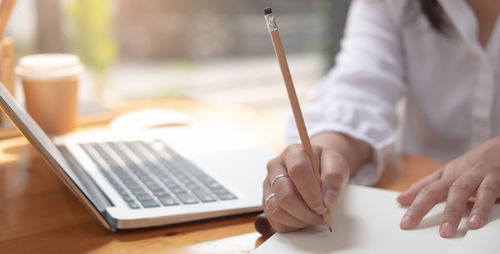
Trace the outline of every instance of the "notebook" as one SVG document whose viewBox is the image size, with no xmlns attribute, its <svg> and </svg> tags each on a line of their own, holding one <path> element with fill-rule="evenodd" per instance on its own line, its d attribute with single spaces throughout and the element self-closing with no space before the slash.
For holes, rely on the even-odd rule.
<svg viewBox="0 0 500 254">
<path fill-rule="evenodd" d="M 486 254 L 500 253 L 500 205 L 495 205 L 491 213 L 488 223 L 482 228 L 478 230 L 468 230 L 465 224 L 467 218 L 463 217 L 456 237 L 451 239 L 444 239 L 439 236 L 438 229 L 441 217 L 445 204 L 441 203 L 432 209 L 423 219 L 416 229 L 404 231 L 399 228 L 399 222 L 406 209 L 399 206 L 396 200 L 397 192 L 347 184 L 336 206 L 332 211 L 333 233 L 329 232 L 325 226 L 311 228 L 291 233 L 277 233 L 252 252 L 253 254 L 272 253 L 285 253 L 289 254 L 310 253 L 318 253 L 327 254 L 332 253 L 355 254 L 382 253 L 386 254 L 393 253 L 417 254 L 426 253 L 438 253 L 442 254 L 451 253 L 475 253 Z"/>
</svg>

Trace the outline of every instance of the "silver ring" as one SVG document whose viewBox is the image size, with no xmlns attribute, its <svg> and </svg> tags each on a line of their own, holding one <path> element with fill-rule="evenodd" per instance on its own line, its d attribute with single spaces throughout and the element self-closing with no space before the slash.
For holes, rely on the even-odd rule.
<svg viewBox="0 0 500 254">
<path fill-rule="evenodd" d="M 283 177 L 287 177 L 289 176 L 282 174 L 278 174 L 280 175 L 275 176 L 272 180 L 270 185 L 272 190 L 274 188 L 272 188 L 274 183 L 279 179 Z"/>
<path fill-rule="evenodd" d="M 275 193 L 272 193 L 266 197 L 264 201 L 264 205 L 267 206 L 268 201 L 272 198 L 275 197 Z"/>
</svg>

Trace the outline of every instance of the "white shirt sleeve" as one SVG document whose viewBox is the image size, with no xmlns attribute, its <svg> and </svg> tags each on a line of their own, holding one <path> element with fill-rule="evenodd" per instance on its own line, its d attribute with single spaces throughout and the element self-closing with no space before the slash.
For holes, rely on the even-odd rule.
<svg viewBox="0 0 500 254">
<path fill-rule="evenodd" d="M 339 132 L 364 141 L 372 146 L 374 153 L 372 160 L 357 171 L 351 178 L 352 183 L 367 185 L 374 184 L 380 176 L 384 167 L 384 161 L 393 149 L 395 141 L 397 121 L 397 116 L 394 108 L 396 101 L 406 93 L 406 86 L 404 80 L 404 66 L 402 58 L 402 51 L 398 34 L 398 22 L 391 16 L 390 8 L 385 1 L 356 0 L 352 3 L 349 13 L 341 51 L 336 59 L 336 65 L 314 90 L 310 98 L 310 103 L 304 107 L 303 113 L 310 136 L 331 131 Z M 284 137 L 287 144 L 299 142 L 298 134 L 293 119 L 289 119 Z"/>
</svg>

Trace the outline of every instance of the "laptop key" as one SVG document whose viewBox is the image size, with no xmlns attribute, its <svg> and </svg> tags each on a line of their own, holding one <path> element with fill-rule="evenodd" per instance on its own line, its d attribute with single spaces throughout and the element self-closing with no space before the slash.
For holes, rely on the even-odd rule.
<svg viewBox="0 0 500 254">
<path fill-rule="evenodd" d="M 123 188 L 119 187 L 120 188 L 117 188 L 118 193 L 122 196 L 128 195 L 128 194 Z"/>
<path fill-rule="evenodd" d="M 159 207 L 160 205 L 156 202 L 153 200 L 149 200 L 145 201 L 141 201 L 142 206 L 146 208 Z"/>
<path fill-rule="evenodd" d="M 152 181 L 145 181 L 144 184 L 150 189 L 156 188 L 160 188 L 160 187 L 156 182 L 151 180 Z"/>
<path fill-rule="evenodd" d="M 210 178 L 205 178 L 207 179 L 200 180 L 209 188 L 217 188 L 222 186 L 217 182 L 214 180 Z"/>
<path fill-rule="evenodd" d="M 186 192 L 186 193 L 177 194 L 176 196 L 177 196 L 182 203 L 187 204 L 191 204 L 198 203 L 198 200 L 191 194 Z"/>
<path fill-rule="evenodd" d="M 216 195 L 222 200 L 229 200 L 238 198 L 234 195 L 228 192 L 227 193 L 219 194 Z"/>
<path fill-rule="evenodd" d="M 127 205 L 132 209 L 137 209 L 141 207 L 135 202 L 127 202 Z"/>
<path fill-rule="evenodd" d="M 218 187 L 220 188 L 211 189 L 211 191 L 215 193 L 219 199 L 224 200 L 236 199 L 236 196 L 224 188 L 222 187 Z"/>
<path fill-rule="evenodd" d="M 158 199 L 162 205 L 167 206 L 179 205 L 179 204 L 173 197 L 169 196 L 164 196 L 162 197 L 158 197 Z"/>
<path fill-rule="evenodd" d="M 153 193 L 158 192 L 164 191 L 164 189 L 162 187 L 158 186 L 154 186 L 149 188 Z"/>
<path fill-rule="evenodd" d="M 144 196 L 148 197 L 150 195 L 148 194 L 144 191 L 140 191 L 138 192 L 132 192 L 134 196 L 139 197 L 144 197 Z"/>
<path fill-rule="evenodd" d="M 212 202 L 218 200 L 215 197 L 208 192 L 200 188 L 192 190 L 192 192 L 203 202 Z"/>
<path fill-rule="evenodd" d="M 191 190 L 192 190 L 200 188 L 200 187 L 201 186 L 196 183 L 193 182 L 188 184 L 187 183 L 186 187 Z"/>
<path fill-rule="evenodd" d="M 179 186 L 176 182 L 172 181 L 169 182 L 164 184 L 170 189 L 178 188 Z"/>
<path fill-rule="evenodd" d="M 169 194 L 164 190 L 156 190 L 158 191 L 153 191 L 153 194 L 158 197 L 165 196 Z"/>
<path fill-rule="evenodd" d="M 135 201 L 128 195 L 123 195 L 122 197 L 127 203 L 131 203 Z"/>
<path fill-rule="evenodd" d="M 108 171 L 101 169 L 100 172 L 109 180 L 113 179 L 110 174 L 109 172 L 108 174 Z"/>
<path fill-rule="evenodd" d="M 178 194 L 188 193 L 185 191 L 187 190 L 185 190 L 179 186 L 178 186 L 175 188 L 170 189 L 173 193 Z"/>
<path fill-rule="evenodd" d="M 221 187 L 217 187 L 219 188 L 210 188 L 210 190 L 216 194 L 223 194 L 228 193 L 230 192 L 225 189 L 226 188 Z"/>
<path fill-rule="evenodd" d="M 129 189 L 132 193 L 137 194 L 135 193 L 145 192 L 143 188 L 137 185 L 138 186 L 130 187 L 129 188 Z"/>
<path fill-rule="evenodd" d="M 180 180 L 182 181 L 181 182 L 185 185 L 187 185 L 191 183 L 194 183 L 194 181 L 188 178 L 184 178 Z"/>
<path fill-rule="evenodd" d="M 140 201 L 144 201 L 153 200 L 153 198 L 148 194 L 144 194 L 140 195 L 135 195 L 138 200 Z"/>
</svg>

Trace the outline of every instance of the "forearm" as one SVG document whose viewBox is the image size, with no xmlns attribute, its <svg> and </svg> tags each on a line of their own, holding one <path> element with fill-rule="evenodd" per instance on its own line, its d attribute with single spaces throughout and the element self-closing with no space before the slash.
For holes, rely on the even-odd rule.
<svg viewBox="0 0 500 254">
<path fill-rule="evenodd" d="M 371 159 L 373 151 L 369 144 L 363 141 L 355 139 L 343 134 L 335 132 L 323 132 L 312 137 L 311 141 L 312 145 L 320 146 L 324 148 L 333 150 L 341 155 L 346 161 L 348 163 L 351 175 L 358 169 L 367 162 Z"/>
</svg>

